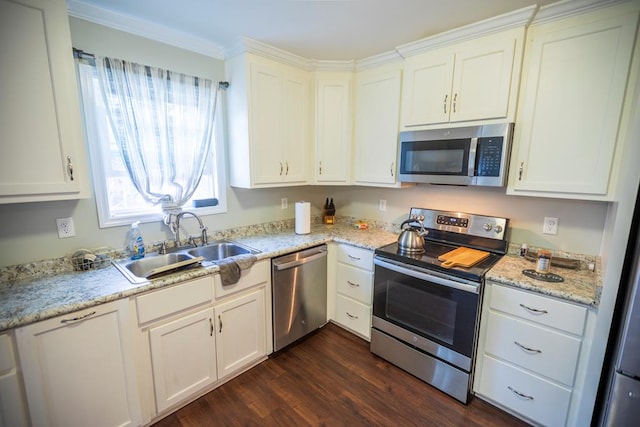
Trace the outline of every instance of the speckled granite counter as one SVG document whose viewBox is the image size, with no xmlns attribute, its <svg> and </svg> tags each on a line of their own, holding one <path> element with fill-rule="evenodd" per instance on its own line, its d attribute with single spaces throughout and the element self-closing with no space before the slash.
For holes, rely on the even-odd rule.
<svg viewBox="0 0 640 427">
<path fill-rule="evenodd" d="M 573 254 L 561 254 L 565 257 L 581 258 L 581 268 L 576 270 L 557 267 L 552 266 L 550 272 L 561 276 L 565 281 L 557 283 L 547 282 L 530 278 L 521 273 L 526 269 L 535 269 L 535 263 L 529 260 L 518 256 L 511 251 L 508 255 L 502 258 L 486 275 L 487 280 L 559 298 L 592 307 L 597 307 L 600 300 L 602 281 L 600 261 L 598 257 L 586 257 Z M 595 265 L 595 271 L 589 271 L 586 264 L 592 261 Z"/>
<path fill-rule="evenodd" d="M 86 272 L 73 272 L 69 260 L 57 259 L 0 269 L 0 331 L 17 327 L 100 304 L 120 299 L 194 278 L 219 272 L 218 266 L 195 268 L 167 275 L 142 284 L 132 284 L 113 266 Z M 351 226 L 352 221 L 348 219 L 334 225 L 314 224 L 309 235 L 296 235 L 291 220 L 268 228 L 255 226 L 213 233 L 212 239 L 230 239 L 259 250 L 258 260 L 265 259 L 332 241 L 349 244 L 371 250 L 396 240 L 398 233 L 381 226 L 358 231 Z"/>
</svg>

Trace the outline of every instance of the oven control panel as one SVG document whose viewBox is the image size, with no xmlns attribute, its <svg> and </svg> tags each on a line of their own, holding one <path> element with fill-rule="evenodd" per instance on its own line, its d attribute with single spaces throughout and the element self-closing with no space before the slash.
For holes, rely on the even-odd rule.
<svg viewBox="0 0 640 427">
<path fill-rule="evenodd" d="M 507 231 L 508 219 L 504 218 L 487 216 L 457 212 L 442 211 L 422 208 L 411 208 L 409 218 L 415 218 L 415 225 L 419 225 L 421 219 L 424 227 L 433 229 L 494 239 L 504 240 Z"/>
<path fill-rule="evenodd" d="M 460 217 L 441 215 L 436 215 L 436 223 L 439 225 L 452 226 L 457 227 L 468 228 L 469 223 L 469 219 L 464 217 Z"/>
</svg>

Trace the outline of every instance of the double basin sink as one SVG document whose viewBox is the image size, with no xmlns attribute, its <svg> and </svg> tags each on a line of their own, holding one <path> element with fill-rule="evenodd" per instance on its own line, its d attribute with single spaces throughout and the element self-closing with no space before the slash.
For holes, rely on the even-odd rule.
<svg viewBox="0 0 640 427">
<path fill-rule="evenodd" d="M 192 246 L 173 249 L 170 253 L 162 254 L 152 253 L 138 260 L 120 260 L 113 263 L 118 270 L 132 283 L 142 283 L 161 275 L 192 267 L 203 262 L 214 262 L 234 256 L 246 254 L 256 254 L 260 252 L 254 249 L 235 242 L 224 240 L 219 240 L 197 248 Z"/>
</svg>

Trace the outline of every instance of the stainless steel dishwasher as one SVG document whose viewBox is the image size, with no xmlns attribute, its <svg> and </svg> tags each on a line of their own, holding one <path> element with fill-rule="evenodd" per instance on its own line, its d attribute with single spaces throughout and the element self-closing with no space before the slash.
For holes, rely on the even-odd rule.
<svg viewBox="0 0 640 427">
<path fill-rule="evenodd" d="M 272 259 L 272 295 L 274 351 L 281 349 L 325 324 L 327 315 L 327 251 L 326 244 Z"/>
</svg>

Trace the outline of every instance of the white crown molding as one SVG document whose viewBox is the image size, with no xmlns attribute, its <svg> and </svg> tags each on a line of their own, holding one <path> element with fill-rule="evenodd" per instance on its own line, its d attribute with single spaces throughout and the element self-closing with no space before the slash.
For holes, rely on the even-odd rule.
<svg viewBox="0 0 640 427">
<path fill-rule="evenodd" d="M 395 50 L 364 58 L 355 61 L 357 71 L 361 71 L 383 65 L 400 61 L 404 58 Z"/>
<path fill-rule="evenodd" d="M 314 71 L 323 71 L 330 72 L 328 71 L 343 72 L 351 72 L 355 71 L 356 61 L 354 60 L 311 60 L 311 66 Z"/>
<path fill-rule="evenodd" d="M 291 53 L 281 49 L 253 39 L 246 37 L 241 37 L 239 41 L 225 51 L 226 58 L 231 58 L 243 53 L 252 53 L 300 68 L 308 71 L 312 71 L 312 61 L 303 57 Z"/>
<path fill-rule="evenodd" d="M 564 0 L 541 7 L 531 24 L 540 24 L 553 21 L 572 15 L 584 13 L 622 3 L 629 3 L 629 0 Z"/>
<path fill-rule="evenodd" d="M 67 9 L 68 15 L 77 18 L 150 39 L 187 50 L 218 59 L 224 60 L 224 52 L 221 46 L 201 38 L 177 31 L 171 28 L 155 24 L 92 5 L 74 0 L 67 0 Z"/>
<path fill-rule="evenodd" d="M 397 47 L 396 49 L 400 55 L 404 58 L 418 54 L 426 51 L 467 40 L 491 34 L 496 32 L 529 25 L 538 8 L 537 4 L 528 7 L 487 19 L 412 42 Z"/>
</svg>

